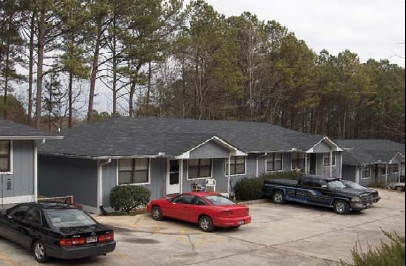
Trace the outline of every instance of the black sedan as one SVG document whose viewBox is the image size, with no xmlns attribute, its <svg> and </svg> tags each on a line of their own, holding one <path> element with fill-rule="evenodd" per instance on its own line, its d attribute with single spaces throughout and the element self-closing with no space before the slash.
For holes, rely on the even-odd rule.
<svg viewBox="0 0 406 266">
<path fill-rule="evenodd" d="M 58 203 L 27 203 L 18 205 L 1 213 L 0 218 L 0 236 L 10 240 L 24 247 L 32 252 L 36 260 L 40 263 L 46 263 L 50 257 L 64 259 L 77 259 L 105 255 L 115 250 L 116 244 L 113 230 L 99 223 L 86 213 L 74 206 Z"/>
</svg>

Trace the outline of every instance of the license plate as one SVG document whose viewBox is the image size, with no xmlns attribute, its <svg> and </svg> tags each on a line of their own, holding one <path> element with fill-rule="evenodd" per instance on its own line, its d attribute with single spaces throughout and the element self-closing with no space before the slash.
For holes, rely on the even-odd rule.
<svg viewBox="0 0 406 266">
<path fill-rule="evenodd" d="M 246 223 L 245 222 L 244 220 L 240 220 L 242 221 L 238 221 L 238 225 L 242 225 Z"/>
<path fill-rule="evenodd" d="M 87 237 L 86 242 L 87 243 L 97 243 L 98 241 L 98 237 L 96 236 L 90 236 L 92 237 Z"/>
</svg>

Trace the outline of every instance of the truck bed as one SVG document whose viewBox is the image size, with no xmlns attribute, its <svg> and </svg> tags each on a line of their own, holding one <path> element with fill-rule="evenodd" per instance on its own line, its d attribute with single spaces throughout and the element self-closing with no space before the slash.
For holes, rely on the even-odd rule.
<svg viewBox="0 0 406 266">
<path fill-rule="evenodd" d="M 297 180 L 278 179 L 274 179 L 276 180 L 267 180 L 266 179 L 265 184 L 274 185 L 278 185 L 289 186 L 296 187 L 299 183 L 299 181 Z"/>
</svg>

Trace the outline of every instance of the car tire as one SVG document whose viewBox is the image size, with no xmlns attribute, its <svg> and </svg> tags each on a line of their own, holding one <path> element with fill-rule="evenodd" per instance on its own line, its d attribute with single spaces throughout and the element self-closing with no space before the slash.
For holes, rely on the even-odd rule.
<svg viewBox="0 0 406 266">
<path fill-rule="evenodd" d="M 44 263 L 48 262 L 49 258 L 47 254 L 46 248 L 44 244 L 40 241 L 36 241 L 33 245 L 32 250 L 34 257 L 38 263 Z"/>
<path fill-rule="evenodd" d="M 278 190 L 274 192 L 272 196 L 273 202 L 276 204 L 282 204 L 286 203 L 286 201 L 285 196 L 283 191 L 279 190 Z"/>
<path fill-rule="evenodd" d="M 349 214 L 350 212 L 350 207 L 349 203 L 343 200 L 336 200 L 334 203 L 334 209 L 336 213 L 342 215 Z"/>
<path fill-rule="evenodd" d="M 198 224 L 200 229 L 205 232 L 212 232 L 214 231 L 214 227 L 213 220 L 208 216 L 201 216 L 199 219 Z"/>
<path fill-rule="evenodd" d="M 151 210 L 152 218 L 157 221 L 162 221 L 164 219 L 162 209 L 158 206 L 153 206 Z"/>
</svg>

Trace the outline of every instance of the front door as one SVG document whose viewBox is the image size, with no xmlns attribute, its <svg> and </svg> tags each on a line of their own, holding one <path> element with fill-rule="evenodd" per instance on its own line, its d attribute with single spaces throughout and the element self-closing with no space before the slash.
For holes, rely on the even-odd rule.
<svg viewBox="0 0 406 266">
<path fill-rule="evenodd" d="M 317 173 L 317 154 L 312 153 L 311 155 L 310 153 L 310 172 L 309 170 L 310 175 L 316 175 Z"/>
<path fill-rule="evenodd" d="M 168 195 L 173 194 L 177 194 L 181 192 L 180 189 L 181 188 L 180 183 L 181 182 L 180 177 L 180 164 L 178 160 L 170 160 L 169 162 L 167 179 L 166 190 L 166 194 Z"/>
</svg>

